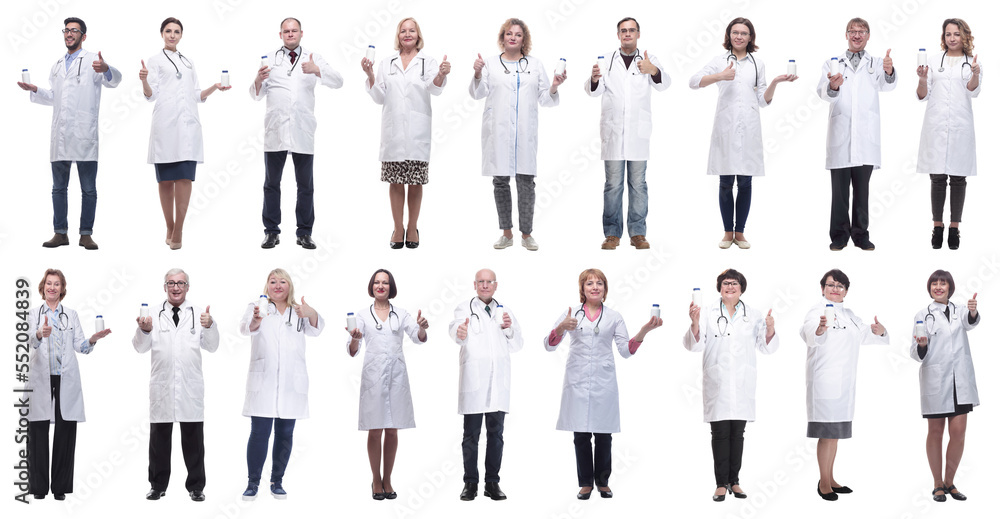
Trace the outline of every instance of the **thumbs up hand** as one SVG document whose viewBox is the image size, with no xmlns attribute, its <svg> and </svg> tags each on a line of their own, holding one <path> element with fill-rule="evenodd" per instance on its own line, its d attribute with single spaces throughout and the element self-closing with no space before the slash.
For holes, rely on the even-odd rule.
<svg viewBox="0 0 1000 519">
<path fill-rule="evenodd" d="M 320 69 L 314 60 L 313 54 L 310 53 L 308 61 L 303 62 L 302 67 L 303 73 L 308 74 L 312 74 L 318 77 L 321 77 Z"/>
<path fill-rule="evenodd" d="M 885 329 L 883 325 L 878 321 L 877 316 L 874 317 L 874 322 L 871 326 L 872 333 L 875 335 L 882 336 L 885 334 Z"/>
<path fill-rule="evenodd" d="M 439 66 L 439 76 L 445 76 L 449 74 L 451 69 L 451 64 L 447 59 L 447 55 L 444 55 L 443 59 Z"/>
<path fill-rule="evenodd" d="M 481 79 L 482 71 L 485 65 L 485 62 L 481 55 L 482 54 L 477 54 L 477 58 L 474 63 L 473 67 L 475 72 L 475 79 Z"/>
<path fill-rule="evenodd" d="M 460 324 L 457 329 L 456 334 L 457 338 L 464 341 L 468 337 L 468 332 L 469 318 L 466 318 L 463 324 Z"/>
<path fill-rule="evenodd" d="M 975 55 L 971 63 L 971 67 L 972 73 L 974 76 L 978 76 L 980 73 L 981 68 L 979 64 L 978 63 L 978 55 Z"/>
<path fill-rule="evenodd" d="M 304 318 L 309 319 L 311 323 L 315 323 L 315 321 L 318 317 L 318 314 L 315 309 L 306 303 L 304 296 L 301 299 L 301 303 L 295 307 L 296 314 L 298 318 Z"/>
<path fill-rule="evenodd" d="M 888 49 L 884 58 L 883 59 L 883 68 L 884 72 L 888 75 L 892 75 L 893 71 L 893 62 L 890 56 L 891 49 Z"/>
<path fill-rule="evenodd" d="M 734 61 L 730 60 L 726 69 L 719 73 L 718 77 L 720 81 L 730 81 L 735 79 L 736 71 L 734 67 Z"/>
<path fill-rule="evenodd" d="M 649 75 L 655 75 L 660 71 L 650 60 L 648 55 L 648 51 L 645 51 L 643 55 L 643 59 L 638 61 L 638 67 L 641 73 Z"/>
<path fill-rule="evenodd" d="M 421 330 L 425 330 L 429 327 L 429 323 L 427 319 L 421 316 L 421 310 L 418 309 L 418 313 L 416 317 L 416 321 Z"/>
<path fill-rule="evenodd" d="M 109 67 L 103 59 L 101 52 L 98 52 L 98 60 L 93 61 L 92 65 L 95 72 L 99 73 L 103 73 L 109 71 Z"/>
<path fill-rule="evenodd" d="M 770 308 L 766 317 L 765 316 L 766 331 L 767 337 L 772 337 L 775 332 L 774 323 L 774 319 L 772 315 L 772 311 Z"/>
<path fill-rule="evenodd" d="M 148 75 L 148 71 L 144 63 L 144 60 L 141 60 L 141 68 L 139 72 L 139 79 L 145 84 L 147 80 Z"/>
<path fill-rule="evenodd" d="M 556 329 L 557 335 L 561 335 L 566 332 L 576 329 L 578 322 L 573 316 L 571 307 L 568 307 L 567 314 L 563 321 L 560 322 Z"/>
<path fill-rule="evenodd" d="M 42 338 L 48 338 L 51 334 L 53 328 L 49 325 L 48 318 L 47 314 L 44 318 L 44 323 L 39 332 Z"/>
<path fill-rule="evenodd" d="M 212 326 L 213 322 L 212 316 L 210 314 L 210 305 L 207 305 L 204 312 L 200 314 L 200 323 L 203 328 L 209 328 Z"/>
<path fill-rule="evenodd" d="M 967 306 L 971 316 L 974 321 L 978 316 L 977 308 L 977 297 L 978 293 L 974 293 L 973 297 L 969 300 Z"/>
</svg>

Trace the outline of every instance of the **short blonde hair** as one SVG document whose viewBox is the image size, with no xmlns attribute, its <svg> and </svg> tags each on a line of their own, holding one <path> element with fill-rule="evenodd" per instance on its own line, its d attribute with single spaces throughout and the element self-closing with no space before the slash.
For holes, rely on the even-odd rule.
<svg viewBox="0 0 1000 519">
<path fill-rule="evenodd" d="M 264 287 L 263 294 L 268 295 L 268 301 L 272 302 L 268 293 L 269 281 L 272 276 L 287 281 L 289 289 L 288 290 L 288 294 L 287 303 L 291 306 L 297 306 L 294 297 L 294 285 L 289 273 L 283 269 L 279 268 L 276 268 L 270 271 L 266 279 Z"/>
<path fill-rule="evenodd" d="M 416 20 L 412 17 L 407 17 L 400 21 L 397 26 L 394 46 L 395 50 L 400 50 L 401 47 L 399 35 L 402 29 L 403 24 L 408 21 L 412 21 L 416 29 L 417 37 L 416 50 L 422 50 L 424 46 L 424 42 L 421 30 Z"/>
<path fill-rule="evenodd" d="M 603 282 L 605 289 L 602 302 L 606 300 L 609 290 L 607 278 L 601 270 L 594 268 L 583 270 L 579 277 L 579 288 L 580 302 L 585 304 L 586 300 L 584 292 L 584 285 L 588 279 L 595 278 Z"/>
<path fill-rule="evenodd" d="M 855 25 L 863 27 L 865 31 L 870 33 L 870 27 L 868 22 L 860 17 L 856 17 L 849 21 L 845 30 L 845 33 L 850 31 L 852 26 L 856 26 Z"/>
<path fill-rule="evenodd" d="M 531 39 L 530 32 L 526 24 L 521 20 L 517 18 L 509 18 L 501 26 L 498 36 L 498 45 L 501 51 L 505 50 L 503 45 L 505 34 L 510 28 L 515 25 L 520 26 L 523 32 L 523 37 L 521 50 L 522 54 L 526 56 L 530 53 L 531 47 Z"/>
</svg>

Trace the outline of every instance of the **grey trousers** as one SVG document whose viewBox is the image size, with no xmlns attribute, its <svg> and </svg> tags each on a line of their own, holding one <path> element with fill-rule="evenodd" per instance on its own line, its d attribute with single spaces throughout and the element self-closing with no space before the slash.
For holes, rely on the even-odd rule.
<svg viewBox="0 0 1000 519">
<path fill-rule="evenodd" d="M 535 184 L 533 175 L 516 174 L 516 180 L 518 201 L 519 230 L 523 234 L 531 234 L 535 201 Z M 499 219 L 499 227 L 503 230 L 508 230 L 512 228 L 512 202 L 509 176 L 494 176 L 493 181 L 495 202 Z"/>
</svg>

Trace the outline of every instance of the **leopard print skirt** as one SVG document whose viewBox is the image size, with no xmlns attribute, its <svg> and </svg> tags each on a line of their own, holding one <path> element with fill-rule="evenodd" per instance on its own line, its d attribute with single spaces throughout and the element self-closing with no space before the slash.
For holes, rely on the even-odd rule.
<svg viewBox="0 0 1000 519">
<path fill-rule="evenodd" d="M 381 173 L 381 180 L 388 183 L 413 185 L 418 184 L 427 184 L 429 180 L 428 167 L 429 163 L 425 161 L 406 160 L 401 162 L 382 162 Z"/>
</svg>

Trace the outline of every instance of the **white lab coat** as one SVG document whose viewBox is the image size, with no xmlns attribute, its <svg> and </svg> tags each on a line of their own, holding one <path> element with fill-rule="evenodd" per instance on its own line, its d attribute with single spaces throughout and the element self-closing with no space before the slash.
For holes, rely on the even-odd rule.
<svg viewBox="0 0 1000 519">
<path fill-rule="evenodd" d="M 374 312 L 371 306 L 355 312 L 358 329 L 364 337 L 359 344 L 359 353 L 362 343 L 366 348 L 360 386 L 359 419 L 358 430 L 366 430 L 390 428 L 403 429 L 416 427 L 403 346 L 404 333 L 413 343 L 420 344 L 419 336 L 420 326 L 403 308 L 393 306 L 386 322 L 372 316 Z M 346 344 L 350 354 L 350 337 Z"/>
<path fill-rule="evenodd" d="M 204 385 L 201 350 L 214 353 L 218 348 L 220 339 L 217 323 L 213 320 L 211 328 L 201 327 L 200 317 L 204 310 L 186 300 L 180 305 L 179 324 L 174 325 L 172 306 L 164 300 L 156 316 L 152 316 L 152 331 L 148 333 L 137 327 L 131 344 L 139 354 L 152 350 L 149 389 L 151 423 L 189 422 L 204 422 Z"/>
<path fill-rule="evenodd" d="M 269 77 L 263 81 L 259 94 L 251 81 L 249 92 L 254 101 L 267 98 L 265 118 L 264 152 L 287 151 L 303 154 L 314 154 L 314 137 L 317 124 L 315 113 L 315 88 L 317 84 L 335 89 L 343 86 L 343 78 L 321 56 L 299 46 L 295 63 L 291 64 L 287 49 L 282 48 L 266 57 L 270 67 Z M 302 72 L 302 64 L 310 60 L 310 55 L 319 68 L 322 77 Z"/>
<path fill-rule="evenodd" d="M 243 416 L 290 419 L 303 419 L 309 417 L 308 398 L 309 381 L 305 356 L 306 336 L 317 337 L 326 325 L 321 316 L 317 315 L 317 326 L 313 327 L 307 318 L 298 318 L 290 304 L 282 315 L 277 313 L 274 303 L 269 303 L 267 314 L 261 321 L 257 330 L 252 332 L 249 328 L 257 301 L 249 304 L 240 323 L 239 331 L 242 335 L 251 337 L 251 354 L 247 379 Z"/>
<path fill-rule="evenodd" d="M 927 95 L 919 101 L 927 101 L 927 105 L 920 139 L 916 172 L 928 174 L 945 174 L 957 176 L 973 176 L 977 175 L 975 131 L 971 99 L 978 96 L 982 87 L 983 76 L 981 63 L 979 84 L 975 90 L 969 92 L 967 85 L 970 80 L 962 80 L 962 69 L 969 70 L 969 66 L 963 66 L 966 60 L 960 58 L 956 65 L 945 57 L 943 73 L 938 71 L 944 51 L 935 56 L 928 56 Z"/>
<path fill-rule="evenodd" d="M 527 66 L 520 60 L 521 65 L 506 63 L 509 74 L 505 72 L 504 65 L 499 56 L 486 57 L 481 79 L 472 78 L 469 90 L 474 99 L 486 98 L 481 131 L 482 153 L 482 175 L 489 176 L 537 175 L 538 125 L 538 106 L 557 106 L 559 102 L 558 92 L 554 95 L 548 93 L 551 85 L 542 61 L 532 56 L 526 56 Z"/>
<path fill-rule="evenodd" d="M 807 313 L 799 335 L 807 345 L 806 393 L 808 422 L 851 422 L 854 416 L 857 368 L 861 344 L 879 344 L 888 345 L 890 341 L 888 330 L 882 337 L 873 334 L 869 325 L 840 303 L 833 303 L 824 298 Z M 814 335 L 828 303 L 834 304 L 835 318 L 822 336 Z"/>
<path fill-rule="evenodd" d="M 461 348 L 459 358 L 459 385 L 458 414 L 476 414 L 500 411 L 508 413 L 510 405 L 511 372 L 510 353 L 518 351 L 523 347 L 521 328 L 513 312 L 506 307 L 498 310 L 496 299 L 492 300 L 489 304 L 492 317 L 488 316 L 485 309 L 487 305 L 476 296 L 471 300 L 459 304 L 454 311 L 455 319 L 449 324 L 449 335 Z M 457 328 L 469 318 L 467 338 L 463 340 L 457 339 Z M 512 325 L 505 330 L 501 328 L 504 311 L 509 317 Z M 470 304 L 474 313 L 470 313 Z"/>
<path fill-rule="evenodd" d="M 600 433 L 620 433 L 620 418 L 619 397 L 612 340 L 622 358 L 632 357 L 628 347 L 629 337 L 624 320 L 619 313 L 604 305 L 602 319 L 591 322 L 581 310 L 582 304 L 572 307 L 579 324 L 578 328 L 568 332 L 570 342 L 563 384 L 559 418 L 555 429 L 566 431 Z M 565 333 L 562 341 L 554 347 L 549 345 L 549 333 L 543 340 L 546 351 L 555 351 L 559 345 L 565 344 Z M 553 326 L 553 330 L 565 319 L 566 314 L 562 312 Z M 599 327 L 599 334 L 594 334 L 595 326 Z"/>
<path fill-rule="evenodd" d="M 914 318 L 914 333 L 916 321 L 923 320 L 929 340 L 925 357 L 920 359 L 915 338 L 911 341 L 910 356 L 921 363 L 919 374 L 922 414 L 941 414 L 955 412 L 954 403 L 980 405 L 975 374 L 967 332 L 975 328 L 981 321 L 979 314 L 974 323 L 969 324 L 969 311 L 966 305 L 954 304 L 947 320 L 944 315 L 945 305 L 933 301 L 929 306 L 932 317 L 927 317 L 928 311 L 927 307 L 919 309 Z"/>
<path fill-rule="evenodd" d="M 839 57 L 847 63 L 844 73 L 844 81 L 836 95 L 831 97 L 828 92 L 829 81 L 827 73 L 836 74 L 839 70 L 832 70 L 829 59 L 823 67 L 817 91 L 820 98 L 830 103 L 827 143 L 826 169 L 831 170 L 872 164 L 876 170 L 880 168 L 881 158 L 879 92 L 893 90 L 899 82 L 898 76 L 891 84 L 886 81 L 882 57 L 870 55 L 866 50 L 855 72 L 849 62 L 851 52 L 846 52 Z M 869 73 L 869 63 L 873 71 Z"/>
<path fill-rule="evenodd" d="M 755 309 L 750 309 L 741 303 L 737 306 L 735 319 L 729 319 L 728 311 L 722 320 L 721 298 L 715 301 L 714 307 L 703 307 L 699 323 L 699 340 L 696 340 L 689 327 L 683 338 L 683 346 L 691 352 L 703 352 L 703 381 L 702 390 L 705 422 L 728 420 L 755 421 L 755 396 L 757 372 L 756 365 L 756 351 L 766 354 L 774 353 L 780 347 L 777 332 L 768 343 L 765 316 Z"/>
<path fill-rule="evenodd" d="M 29 310 L 28 329 L 30 354 L 27 388 L 32 392 L 21 395 L 30 398 L 27 419 L 31 421 L 54 421 L 55 402 L 51 395 L 49 348 L 55 346 L 55 336 L 60 333 L 62 337 L 61 345 L 62 367 L 60 394 L 60 407 L 62 419 L 68 421 L 85 422 L 85 413 L 80 373 L 75 353 L 89 354 L 94 348 L 85 334 L 79 320 L 77 312 L 60 304 L 55 313 L 55 318 L 49 316 L 49 325 L 53 328 L 49 338 L 37 339 L 36 332 L 45 322 L 45 315 L 50 312 L 48 306 L 44 303 L 39 307 Z M 59 322 L 60 311 L 65 313 L 65 325 Z"/>
<path fill-rule="evenodd" d="M 404 71 L 398 52 L 383 59 L 378 68 L 374 83 L 370 88 L 365 78 L 365 89 L 377 105 L 382 105 L 381 142 L 379 156 L 380 162 L 399 162 L 410 160 L 429 162 L 432 136 L 432 112 L 430 95 L 440 95 L 447 83 L 447 75 L 439 88 L 433 82 L 439 71 L 439 65 L 436 59 L 419 50 Z"/>
<path fill-rule="evenodd" d="M 203 145 L 202 130 L 198 112 L 198 104 L 204 102 L 201 98 L 201 90 L 193 63 L 185 55 L 183 61 L 177 52 L 164 50 L 155 54 L 145 61 L 148 72 L 147 81 L 152 89 L 152 95 L 146 99 L 150 102 L 154 102 L 147 160 L 149 164 L 162 164 L 189 161 L 203 162 Z M 176 77 L 177 69 L 182 73 L 181 79 Z"/>
<path fill-rule="evenodd" d="M 640 73 L 639 62 L 644 58 L 639 51 L 627 69 L 618 49 L 611 53 L 609 69 L 598 81 L 597 88 L 591 91 L 591 79 L 589 75 L 585 80 L 584 89 L 592 97 L 603 96 L 601 108 L 600 133 L 602 146 L 601 159 L 606 161 L 613 160 L 645 161 L 649 160 L 652 125 L 651 98 L 651 89 L 658 91 L 666 90 L 671 84 L 670 76 L 663 69 L 657 58 L 651 55 L 648 59 L 660 70 L 661 82 L 655 84 L 651 75 Z"/>
<path fill-rule="evenodd" d="M 719 94 L 712 132 L 707 173 L 711 175 L 736 175 L 757 176 L 764 175 L 763 144 L 759 109 L 768 106 L 764 96 L 768 86 L 765 74 L 764 62 L 751 52 L 734 65 L 736 76 L 732 81 L 718 81 Z M 704 76 L 721 72 L 728 67 L 728 52 L 715 57 L 702 69 L 690 78 L 689 85 L 692 89 L 700 89 L 700 82 Z"/>
<path fill-rule="evenodd" d="M 50 90 L 39 86 L 37 92 L 30 94 L 30 101 L 36 103 L 53 107 L 50 143 L 50 161 L 98 161 L 99 114 L 102 85 L 114 89 L 122 80 L 121 72 L 109 65 L 112 80 L 105 79 L 104 74 L 95 72 L 92 66 L 98 55 L 82 49 L 67 72 L 65 62 L 65 56 L 54 64 L 49 75 Z"/>
</svg>

